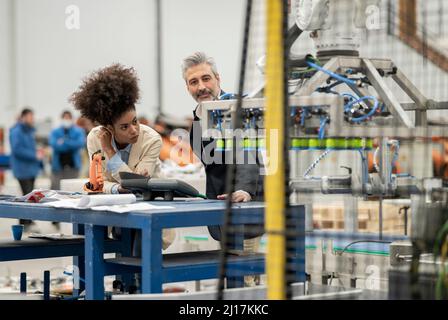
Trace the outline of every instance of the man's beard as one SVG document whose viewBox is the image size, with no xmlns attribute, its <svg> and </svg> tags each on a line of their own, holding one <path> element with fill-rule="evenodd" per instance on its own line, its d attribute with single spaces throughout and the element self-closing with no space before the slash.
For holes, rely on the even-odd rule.
<svg viewBox="0 0 448 320">
<path fill-rule="evenodd" d="M 215 100 L 216 98 L 213 94 L 213 92 L 212 91 L 208 89 L 206 89 L 199 91 L 196 95 L 196 101 L 200 102 L 200 97 L 205 94 L 209 95 L 211 98 L 211 100 Z"/>
</svg>

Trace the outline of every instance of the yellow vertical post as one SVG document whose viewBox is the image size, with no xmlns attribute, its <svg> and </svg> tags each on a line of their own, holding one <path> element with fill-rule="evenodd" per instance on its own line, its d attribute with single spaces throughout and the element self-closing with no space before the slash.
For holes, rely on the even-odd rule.
<svg viewBox="0 0 448 320">
<path fill-rule="evenodd" d="M 266 67 L 266 86 L 265 90 L 266 102 L 265 122 L 267 139 L 267 153 L 269 161 L 267 175 L 265 181 L 265 199 L 266 203 L 265 222 L 265 227 L 267 234 L 266 272 L 267 276 L 267 299 L 281 300 L 286 298 L 285 273 L 286 256 L 285 251 L 285 220 L 284 211 L 285 205 L 284 164 L 283 157 L 284 133 L 284 114 L 283 109 L 284 97 L 283 78 L 284 74 L 283 33 L 282 29 L 283 19 L 283 13 L 282 0 L 267 0 L 267 44 Z"/>
</svg>

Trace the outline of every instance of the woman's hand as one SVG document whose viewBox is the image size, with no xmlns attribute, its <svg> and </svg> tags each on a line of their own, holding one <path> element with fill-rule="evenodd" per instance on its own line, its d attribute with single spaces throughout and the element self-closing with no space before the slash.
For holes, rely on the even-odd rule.
<svg viewBox="0 0 448 320">
<path fill-rule="evenodd" d="M 112 146 L 112 134 L 110 130 L 105 127 L 101 127 L 99 134 L 98 132 L 98 137 L 100 140 L 102 151 L 107 155 L 109 159 L 113 157 L 116 153 Z"/>
</svg>

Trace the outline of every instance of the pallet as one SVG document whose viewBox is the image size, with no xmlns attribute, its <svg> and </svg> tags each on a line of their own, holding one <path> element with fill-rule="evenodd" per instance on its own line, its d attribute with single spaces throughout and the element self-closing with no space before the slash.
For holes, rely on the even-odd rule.
<svg viewBox="0 0 448 320">
<path fill-rule="evenodd" d="M 313 220 L 314 229 L 326 230 L 343 231 L 344 229 L 344 221 L 321 221 Z M 358 221 L 358 231 L 361 232 L 371 233 L 375 233 L 379 232 L 379 223 L 375 221 L 376 222 L 368 221 Z M 404 224 L 397 221 L 392 224 L 383 224 L 382 231 L 386 233 L 397 234 L 404 234 Z M 408 225 L 408 234 L 410 228 Z"/>
<path fill-rule="evenodd" d="M 332 230 L 344 230 L 344 208 L 342 203 L 337 204 L 321 205 L 313 205 L 313 224 L 315 229 Z M 358 230 L 361 232 L 379 232 L 379 204 L 376 202 L 360 202 L 358 207 Z M 383 210 L 382 229 L 384 233 L 400 234 L 404 234 L 404 216 L 398 213 L 402 205 L 387 204 L 383 204 Z M 410 209 L 408 212 L 408 232 L 410 231 L 411 219 Z"/>
</svg>

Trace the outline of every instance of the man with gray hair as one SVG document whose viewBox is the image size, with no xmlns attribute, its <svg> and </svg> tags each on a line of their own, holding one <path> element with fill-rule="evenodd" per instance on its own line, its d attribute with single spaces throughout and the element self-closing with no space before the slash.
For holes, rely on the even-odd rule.
<svg viewBox="0 0 448 320">
<path fill-rule="evenodd" d="M 206 101 L 217 100 L 222 92 L 220 85 L 220 77 L 214 59 L 206 56 L 203 52 L 197 52 L 184 59 L 182 69 L 183 77 L 186 82 L 187 88 L 192 97 L 199 103 Z"/>
<path fill-rule="evenodd" d="M 216 150 L 216 141 L 212 139 L 207 141 L 202 139 L 202 129 L 200 123 L 200 118 L 201 112 L 200 107 L 202 102 L 208 101 L 219 100 L 225 93 L 221 88 L 221 80 L 215 63 L 213 59 L 202 52 L 196 52 L 183 60 L 182 71 L 187 89 L 195 101 L 200 104 L 193 111 L 194 119 L 192 127 L 190 131 L 190 143 L 194 153 L 200 158 L 205 167 L 206 177 L 206 194 L 208 199 L 218 199 L 223 200 L 227 198 L 226 189 L 226 179 L 228 166 L 225 162 L 225 152 Z M 231 196 L 233 202 L 247 202 L 260 197 L 262 184 L 259 167 L 256 163 L 252 164 L 238 164 L 235 191 Z M 219 241 L 221 238 L 221 231 L 219 226 L 209 227 L 210 233 L 214 239 Z M 253 238 L 260 235 L 260 231 L 255 232 L 248 232 L 244 234 L 245 239 Z M 210 150 L 208 154 L 204 150 Z"/>
</svg>

